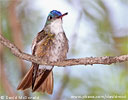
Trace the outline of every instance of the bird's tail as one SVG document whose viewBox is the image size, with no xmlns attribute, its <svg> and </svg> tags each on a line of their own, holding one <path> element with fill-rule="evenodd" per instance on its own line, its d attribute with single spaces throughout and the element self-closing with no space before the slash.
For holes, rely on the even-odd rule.
<svg viewBox="0 0 128 100">
<path fill-rule="evenodd" d="M 43 92 L 41 93 L 47 92 L 48 94 L 52 94 L 53 90 L 53 74 L 52 69 L 50 70 L 45 70 L 42 74 L 37 77 L 35 83 L 34 87 L 32 91 L 35 92 L 33 91 Z M 24 77 L 22 81 L 20 83 L 17 88 L 17 90 L 24 90 L 28 88 L 32 87 L 32 78 L 33 66 L 32 66 Z"/>
</svg>

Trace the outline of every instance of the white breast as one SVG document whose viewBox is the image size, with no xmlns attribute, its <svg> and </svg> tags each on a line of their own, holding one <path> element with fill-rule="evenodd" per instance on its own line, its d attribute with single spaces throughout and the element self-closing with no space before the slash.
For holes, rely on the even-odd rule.
<svg viewBox="0 0 128 100">
<path fill-rule="evenodd" d="M 49 61 L 53 62 L 58 61 L 61 59 L 62 61 L 62 58 L 65 59 L 62 55 L 64 48 L 65 50 L 64 46 L 65 42 L 64 35 L 63 36 L 64 33 L 62 25 L 62 19 L 56 19 L 55 21 L 50 24 L 50 30 L 52 34 L 55 34 L 55 39 L 53 41 L 53 45 L 51 47 L 51 49 L 50 49 L 48 54 L 46 55 Z M 47 68 L 45 69 L 50 69 L 53 67 L 49 66 L 41 66 L 38 68 L 42 69 Z"/>
<path fill-rule="evenodd" d="M 63 52 L 64 47 L 63 49 L 64 43 L 64 39 L 62 31 L 61 33 L 58 33 L 58 36 L 57 34 L 55 38 L 57 39 L 53 40 L 54 45 L 52 47 L 50 53 L 51 51 L 51 57 L 49 57 L 49 60 L 54 62 L 55 61 L 60 60 L 61 56 Z"/>
<path fill-rule="evenodd" d="M 51 33 L 57 34 L 61 32 L 63 32 L 62 21 L 62 19 L 57 19 L 50 24 L 51 26 L 50 25 L 51 29 Z"/>
</svg>

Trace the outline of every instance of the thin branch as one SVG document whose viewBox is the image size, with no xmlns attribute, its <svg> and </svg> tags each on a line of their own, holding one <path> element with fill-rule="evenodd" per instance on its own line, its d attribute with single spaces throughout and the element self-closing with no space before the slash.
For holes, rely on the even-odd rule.
<svg viewBox="0 0 128 100">
<path fill-rule="evenodd" d="M 49 65 L 54 66 L 52 65 L 57 66 L 66 66 L 81 65 L 86 65 L 101 64 L 106 64 L 119 63 L 128 61 L 128 55 L 124 55 L 111 57 L 110 56 L 98 57 L 88 57 L 84 58 L 72 59 L 67 59 L 63 61 L 55 62 L 44 62 L 41 58 L 34 56 L 33 56 L 29 54 L 27 54 L 21 51 L 13 44 L 8 40 L 3 37 L 1 33 L 0 35 L 0 43 L 9 48 L 14 55 L 22 59 L 32 62 L 42 65 Z"/>
</svg>

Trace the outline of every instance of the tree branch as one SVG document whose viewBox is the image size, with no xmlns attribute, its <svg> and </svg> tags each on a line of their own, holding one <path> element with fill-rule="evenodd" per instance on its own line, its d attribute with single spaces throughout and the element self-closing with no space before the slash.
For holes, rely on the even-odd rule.
<svg viewBox="0 0 128 100">
<path fill-rule="evenodd" d="M 42 65 L 49 65 L 54 66 L 52 65 L 57 66 L 66 66 L 81 65 L 86 65 L 101 64 L 109 64 L 107 65 L 114 63 L 119 63 L 128 61 L 128 55 L 124 55 L 112 57 L 108 56 L 100 57 L 90 57 L 75 59 L 67 59 L 63 61 L 55 62 L 44 62 L 41 58 L 28 54 L 25 53 L 21 51 L 13 44 L 8 40 L 3 37 L 1 33 L 0 36 L 0 43 L 2 44 L 11 50 L 12 53 L 16 56 L 22 59 L 32 62 Z"/>
</svg>

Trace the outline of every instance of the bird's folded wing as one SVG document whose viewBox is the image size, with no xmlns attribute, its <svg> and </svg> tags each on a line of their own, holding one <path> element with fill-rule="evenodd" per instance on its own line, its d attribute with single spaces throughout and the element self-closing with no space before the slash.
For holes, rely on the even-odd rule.
<svg viewBox="0 0 128 100">
<path fill-rule="evenodd" d="M 32 55 L 34 55 L 42 58 L 43 61 L 43 56 L 47 54 L 47 52 L 46 52 L 52 44 L 52 40 L 54 39 L 54 34 L 50 33 L 46 33 L 43 29 L 41 32 L 39 32 L 37 36 L 34 40 L 32 44 Z M 37 64 L 32 64 L 31 68 L 30 69 L 25 76 L 18 86 L 17 89 L 18 90 L 24 90 L 30 87 L 31 87 L 32 83 L 32 75 L 34 66 L 32 66 Z M 42 78 L 46 79 L 48 76 L 50 72 L 49 71 L 45 71 L 47 72 L 44 72 L 40 75 L 42 75 Z M 35 79 L 36 83 L 36 89 L 34 86 L 34 91 L 40 87 L 39 85 L 43 84 L 44 80 L 43 79 L 42 84 L 39 80 L 39 84 Z M 46 73 L 46 75 L 42 74 L 45 73 Z M 46 69 L 41 69 L 44 70 Z"/>
<path fill-rule="evenodd" d="M 38 57 L 39 57 L 43 58 L 41 59 L 45 61 L 49 59 L 43 59 L 44 56 L 47 55 L 51 45 L 52 45 L 53 42 L 52 42 L 54 38 L 54 34 L 47 32 L 47 33 L 43 31 L 42 30 L 43 33 L 40 32 L 40 34 L 39 32 L 34 42 L 33 43 L 32 50 L 33 48 L 32 53 L 32 54 Z M 51 69 L 47 70 L 43 69 L 41 70 L 45 70 L 41 75 L 42 76 L 40 80 L 38 81 L 35 80 L 37 79 L 35 78 L 36 79 L 31 79 L 33 80 L 32 83 L 33 85 L 32 86 L 33 92 L 37 90 L 46 79 L 52 70 L 52 66 Z M 37 71 L 38 70 L 37 66 L 32 66 L 35 67 L 36 67 Z M 34 86 L 35 82 L 36 81 L 38 83 L 35 85 Z M 33 76 L 35 77 L 37 77 L 38 76 L 34 76 L 34 73 Z M 32 65 L 37 65 L 35 64 L 34 64 Z M 35 43 L 37 44 L 34 44 Z"/>
</svg>

